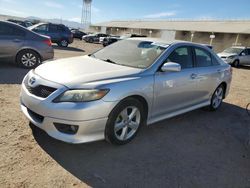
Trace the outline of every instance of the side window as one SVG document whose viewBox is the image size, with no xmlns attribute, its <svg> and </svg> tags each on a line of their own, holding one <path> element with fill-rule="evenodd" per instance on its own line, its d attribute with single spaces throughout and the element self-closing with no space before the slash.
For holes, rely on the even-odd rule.
<svg viewBox="0 0 250 188">
<path fill-rule="evenodd" d="M 58 31 L 65 31 L 65 27 L 60 25 L 57 26 Z M 77 33 L 77 32 L 76 31 L 76 33 Z"/>
<path fill-rule="evenodd" d="M 40 32 L 38 31 L 44 32 L 48 31 L 48 25 L 44 24 L 42 25 L 37 26 L 39 27 L 34 28 L 34 30 Z"/>
<path fill-rule="evenodd" d="M 171 53 L 167 59 L 167 62 L 172 62 L 180 64 L 182 69 L 188 68 L 192 68 L 193 67 L 193 63 L 191 49 L 190 47 L 181 47 L 177 48 Z"/>
<path fill-rule="evenodd" d="M 247 50 L 247 55 L 250 55 L 250 48 L 248 49 Z"/>
<path fill-rule="evenodd" d="M 15 36 L 24 37 L 25 35 L 25 31 L 22 31 L 24 30 L 17 28 L 19 27 L 9 25 L 7 24 L 0 24 L 0 35 L 11 36 Z"/>
<path fill-rule="evenodd" d="M 57 25 L 50 24 L 49 27 L 49 31 L 52 32 L 58 32 L 58 30 Z"/>
<path fill-rule="evenodd" d="M 195 52 L 197 67 L 205 67 L 212 66 L 212 63 L 211 54 L 205 50 L 200 48 L 195 48 Z"/>
<path fill-rule="evenodd" d="M 244 51 L 246 51 L 246 55 L 250 55 L 250 48 L 249 48 Z"/>
</svg>

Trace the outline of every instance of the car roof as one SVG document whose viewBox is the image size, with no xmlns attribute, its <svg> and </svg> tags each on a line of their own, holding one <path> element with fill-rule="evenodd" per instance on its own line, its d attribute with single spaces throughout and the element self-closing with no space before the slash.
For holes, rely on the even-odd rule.
<svg viewBox="0 0 250 188">
<path fill-rule="evenodd" d="M 156 43 L 160 43 L 164 44 L 169 45 L 180 43 L 187 44 L 196 44 L 200 46 L 205 46 L 201 44 L 200 44 L 187 41 L 177 40 L 165 40 L 161 38 L 156 38 L 140 37 L 136 37 L 132 38 L 128 38 L 125 40 L 132 40 L 147 41 Z"/>
</svg>

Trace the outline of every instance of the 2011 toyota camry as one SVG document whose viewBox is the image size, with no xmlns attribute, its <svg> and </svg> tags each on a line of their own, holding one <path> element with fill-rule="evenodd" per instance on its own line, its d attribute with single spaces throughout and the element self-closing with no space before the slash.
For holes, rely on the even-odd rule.
<svg viewBox="0 0 250 188">
<path fill-rule="evenodd" d="M 232 76 L 231 67 L 222 60 L 210 49 L 202 45 L 185 42 L 166 42 L 156 39 L 134 38 L 120 41 L 87 56 L 76 57 L 48 62 L 29 72 L 23 80 L 21 92 L 21 108 L 23 112 L 32 123 L 45 131 L 54 138 L 71 143 L 81 143 L 105 139 L 114 144 L 125 144 L 132 140 L 144 124 L 149 125 L 164 119 L 168 118 L 199 108 L 208 106 L 213 111 L 219 108 L 229 91 Z"/>
</svg>

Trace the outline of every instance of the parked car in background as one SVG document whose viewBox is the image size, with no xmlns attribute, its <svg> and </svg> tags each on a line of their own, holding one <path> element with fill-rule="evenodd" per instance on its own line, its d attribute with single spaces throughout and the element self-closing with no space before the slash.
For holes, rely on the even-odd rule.
<svg viewBox="0 0 250 188">
<path fill-rule="evenodd" d="M 70 143 L 81 143 L 105 139 L 114 144 L 125 144 L 133 139 L 144 124 L 150 124 L 203 107 L 208 106 L 210 110 L 215 111 L 221 106 L 223 99 L 228 95 L 232 76 L 231 67 L 222 60 L 210 49 L 202 45 L 186 42 L 168 42 L 158 39 L 132 38 L 122 40 L 104 48 L 92 54 L 68 59 L 61 59 L 41 65 L 33 71 L 29 72 L 24 78 L 21 89 L 21 108 L 26 117 L 35 125 L 47 132 L 51 137 Z"/>
<path fill-rule="evenodd" d="M 146 37 L 148 36 L 137 34 L 125 34 L 127 35 L 117 36 L 113 36 L 103 37 L 102 41 L 100 37 L 100 43 L 102 43 L 104 47 L 114 43 L 118 41 L 130 38 L 135 38 L 135 37 L 139 38 L 142 37 Z"/>
<path fill-rule="evenodd" d="M 5 61 L 14 62 L 21 66 L 25 68 L 33 68 L 37 66 L 41 62 L 50 59 L 54 58 L 54 53 L 53 49 L 51 45 L 51 41 L 49 37 L 40 35 L 14 23 L 8 22 L 0 21 L 0 62 Z"/>
<path fill-rule="evenodd" d="M 31 30 L 37 33 L 45 35 L 50 37 L 52 42 L 52 43 L 56 43 L 59 46 L 66 47 L 73 42 L 73 35 L 69 29 L 69 28 L 62 24 L 43 23 L 42 23 L 39 23 L 28 28 Z"/>
<path fill-rule="evenodd" d="M 86 34 L 86 33 L 81 31 L 77 29 L 71 29 L 71 31 L 73 34 L 73 38 L 76 38 L 82 40 L 82 37 L 88 34 Z"/>
<path fill-rule="evenodd" d="M 30 21 L 22 21 L 18 20 L 10 19 L 6 21 L 12 22 L 27 28 L 33 25 Z"/>
<path fill-rule="evenodd" d="M 239 67 L 239 65 L 250 65 L 250 48 L 246 47 L 233 46 L 233 47 L 228 48 L 226 49 L 222 52 L 217 55 L 226 62 L 230 64 L 235 67 Z"/>
<path fill-rule="evenodd" d="M 102 42 L 102 43 L 104 47 L 114 43 L 120 40 L 122 40 L 120 36 L 111 36 L 107 37 L 104 37 L 103 41 Z"/>
<path fill-rule="evenodd" d="M 95 34 L 91 34 L 83 36 L 82 39 L 83 40 L 86 42 L 93 43 L 99 43 L 100 41 L 100 37 L 106 37 L 110 36 L 107 34 L 101 33 L 97 33 Z"/>
</svg>

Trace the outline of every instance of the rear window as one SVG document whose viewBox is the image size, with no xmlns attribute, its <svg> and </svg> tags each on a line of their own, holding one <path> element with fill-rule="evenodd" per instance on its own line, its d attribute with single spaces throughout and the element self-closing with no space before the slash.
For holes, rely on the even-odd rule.
<svg viewBox="0 0 250 188">
<path fill-rule="evenodd" d="M 16 26 L 3 23 L 0 23 L 0 35 L 7 36 L 15 36 L 24 37 L 25 35 L 25 31 L 20 28 L 19 28 Z"/>
<path fill-rule="evenodd" d="M 205 67 L 212 66 L 212 61 L 211 54 L 205 50 L 200 48 L 195 48 L 195 52 L 197 67 Z"/>
</svg>

